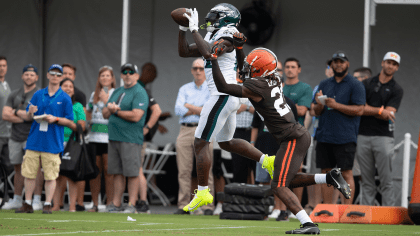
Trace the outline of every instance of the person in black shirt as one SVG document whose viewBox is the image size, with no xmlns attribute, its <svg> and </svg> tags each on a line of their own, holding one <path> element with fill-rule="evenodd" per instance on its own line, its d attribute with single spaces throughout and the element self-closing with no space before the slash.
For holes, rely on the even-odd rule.
<svg viewBox="0 0 420 236">
<path fill-rule="evenodd" d="M 396 52 L 388 52 L 381 63 L 382 69 L 379 75 L 363 81 L 366 92 L 366 103 L 363 115 L 360 122 L 358 141 L 356 152 L 356 158 L 360 165 L 362 181 L 363 196 L 360 204 L 365 205 L 374 205 L 376 193 L 375 174 L 375 164 L 378 172 L 382 197 L 382 206 L 393 206 L 395 201 L 394 196 L 392 180 L 391 160 L 394 153 L 394 129 L 395 115 L 400 105 L 403 95 L 403 88 L 394 80 L 394 74 L 398 71 L 401 57 Z"/>
<path fill-rule="evenodd" d="M 326 174 L 310 174 L 298 173 L 303 160 L 310 145 L 310 137 L 309 133 L 303 126 L 296 122 L 295 117 L 291 111 L 290 106 L 286 103 L 282 90 L 283 86 L 279 76 L 276 72 L 277 62 L 277 57 L 270 50 L 263 48 L 257 48 L 250 52 L 246 58 L 244 64 L 244 68 L 241 73 L 242 78 L 249 78 L 244 80 L 243 86 L 232 84 L 227 84 L 220 70 L 217 60 L 217 56 L 213 54 L 206 60 L 211 60 L 213 76 L 218 91 L 237 97 L 247 97 L 254 106 L 259 115 L 263 118 L 268 131 L 273 135 L 280 147 L 276 154 L 274 162 L 273 180 L 271 186 L 274 194 L 279 197 L 303 225 L 300 229 L 293 230 L 285 232 L 288 234 L 320 233 L 319 229 L 312 221 L 301 205 L 297 197 L 289 188 L 300 187 L 324 183 L 330 184 L 339 189 L 346 198 L 350 198 L 350 190 L 339 169 L 334 169 L 330 172 Z M 234 45 L 238 44 L 243 42 L 234 41 Z"/>
</svg>

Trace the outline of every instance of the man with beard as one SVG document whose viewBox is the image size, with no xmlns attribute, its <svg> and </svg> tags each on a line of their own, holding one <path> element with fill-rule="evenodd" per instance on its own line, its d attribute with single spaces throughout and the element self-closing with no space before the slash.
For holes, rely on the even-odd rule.
<svg viewBox="0 0 420 236">
<path fill-rule="evenodd" d="M 366 90 L 366 103 L 363 115 L 360 122 L 360 126 L 358 138 L 359 144 L 357 147 L 356 158 L 360 165 L 362 180 L 363 193 L 361 205 L 374 205 L 376 193 L 375 174 L 375 164 L 377 168 L 380 182 L 380 187 L 382 198 L 382 206 L 394 206 L 394 193 L 392 189 L 393 184 L 392 181 L 391 160 L 394 153 L 394 133 L 393 126 L 389 126 L 390 122 L 394 122 L 396 112 L 400 105 L 403 95 L 403 88 L 394 80 L 394 74 L 398 71 L 401 58 L 396 52 L 388 52 L 384 57 L 381 64 L 382 68 L 380 74 L 362 82 Z"/>
<path fill-rule="evenodd" d="M 316 160 L 317 168 L 321 168 L 322 173 L 326 173 L 335 167 L 341 168 L 342 174 L 345 180 L 350 184 L 350 188 L 354 190 L 354 183 L 352 171 L 356 149 L 357 137 L 359 129 L 360 117 L 363 113 L 366 97 L 364 85 L 352 76 L 348 74 L 348 69 L 350 64 L 345 52 L 339 51 L 333 54 L 332 59 L 331 67 L 334 73 L 333 77 L 323 80 L 319 85 L 318 91 L 313 99 L 315 115 L 319 117 L 319 124 L 315 136 L 317 140 L 316 151 Z M 322 185 L 322 193 L 324 204 L 332 204 L 332 189 L 328 189 L 326 184 Z M 344 199 L 344 204 L 352 204 L 353 199 Z M 355 191 L 352 191 L 352 197 Z"/>
</svg>

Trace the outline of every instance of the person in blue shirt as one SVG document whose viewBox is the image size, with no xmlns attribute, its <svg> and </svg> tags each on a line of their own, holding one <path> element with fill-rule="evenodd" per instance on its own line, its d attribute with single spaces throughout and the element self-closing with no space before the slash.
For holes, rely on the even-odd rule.
<svg viewBox="0 0 420 236">
<path fill-rule="evenodd" d="M 60 87 L 60 83 L 63 70 L 61 66 L 57 64 L 53 64 L 49 69 L 47 75 L 49 82 L 48 87 L 37 91 L 33 96 L 27 108 L 26 118 L 29 120 L 35 119 L 36 122 L 32 122 L 31 129 L 27 139 L 26 150 L 22 165 L 22 174 L 25 178 L 25 201 L 21 208 L 17 209 L 15 213 L 33 213 L 32 202 L 31 201 L 35 186 L 35 182 L 40 158 L 44 173 L 46 198 L 43 209 L 43 214 L 52 214 L 52 209 L 51 202 L 56 186 L 56 180 L 58 176 L 61 162 L 59 153 L 63 152 L 64 132 L 64 125 L 75 130 L 77 125 L 73 122 L 73 111 L 71 99 Z"/>
<path fill-rule="evenodd" d="M 313 99 L 315 115 L 319 117 L 319 122 L 315 137 L 317 141 L 316 150 L 316 158 L 317 168 L 321 168 L 322 173 L 326 173 L 336 166 L 341 169 L 344 179 L 350 184 L 350 188 L 354 190 L 354 183 L 352 171 L 356 149 L 357 137 L 359 129 L 360 117 L 363 113 L 366 98 L 365 89 L 362 83 L 347 73 L 350 63 L 345 52 L 339 51 L 333 54 L 331 66 L 334 73 L 333 77 L 323 80 L 319 85 L 318 91 Z M 324 204 L 332 204 L 332 189 L 323 184 L 322 189 L 322 193 Z M 344 199 L 344 204 L 352 204 L 353 199 Z M 350 195 L 355 196 L 353 190 Z M 327 98 L 320 96 L 327 95 Z"/>
</svg>

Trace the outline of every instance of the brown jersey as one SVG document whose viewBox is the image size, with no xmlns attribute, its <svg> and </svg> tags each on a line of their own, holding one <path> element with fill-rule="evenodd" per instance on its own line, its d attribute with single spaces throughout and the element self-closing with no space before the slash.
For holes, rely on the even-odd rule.
<svg viewBox="0 0 420 236">
<path fill-rule="evenodd" d="M 250 101 L 263 119 L 266 126 L 270 133 L 276 138 L 278 142 L 298 138 L 308 131 L 301 125 L 297 123 L 291 109 L 287 104 L 283 94 L 282 86 L 276 81 L 267 79 L 260 77 L 255 77 L 257 78 L 246 79 L 242 85 L 253 92 L 260 95 L 263 99 L 258 103 L 250 99 Z"/>
</svg>

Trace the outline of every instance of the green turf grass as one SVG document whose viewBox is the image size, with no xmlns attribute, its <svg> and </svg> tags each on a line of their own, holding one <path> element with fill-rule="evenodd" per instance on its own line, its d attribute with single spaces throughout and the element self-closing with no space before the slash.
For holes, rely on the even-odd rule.
<svg viewBox="0 0 420 236">
<path fill-rule="evenodd" d="M 0 213 L 0 235 L 80 235 L 96 233 L 103 235 L 237 235 L 241 236 L 250 235 L 283 235 L 285 231 L 298 228 L 300 224 L 298 221 L 293 219 L 289 222 L 278 222 L 274 220 L 264 221 L 221 220 L 216 216 L 207 216 L 185 215 L 130 214 L 100 213 L 77 212 L 73 213 L 67 212 L 53 212 L 53 214 L 41 214 L 41 210 L 31 214 L 17 214 L 10 210 L 2 210 Z M 353 236 L 360 235 L 411 235 L 420 234 L 420 228 L 417 226 L 395 225 L 373 225 L 351 224 L 318 224 L 322 235 L 335 235 L 344 236 L 349 235 Z M 127 221 L 127 215 L 137 220 L 134 222 Z"/>
</svg>

